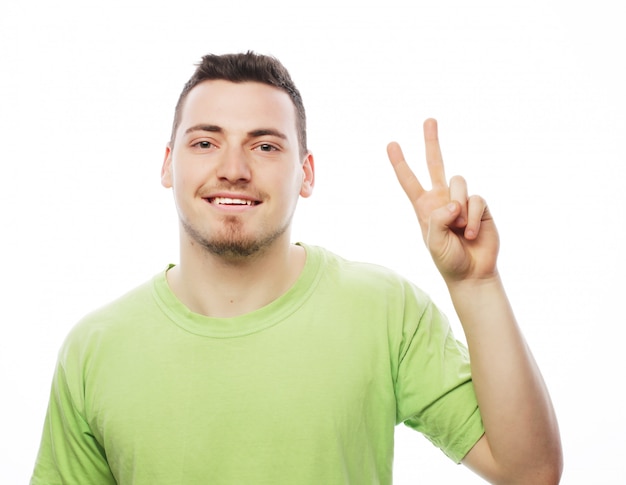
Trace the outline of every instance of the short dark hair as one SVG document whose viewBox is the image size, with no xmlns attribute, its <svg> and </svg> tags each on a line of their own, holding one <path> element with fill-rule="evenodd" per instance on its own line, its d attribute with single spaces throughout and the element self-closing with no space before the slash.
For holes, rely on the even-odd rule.
<svg viewBox="0 0 626 485">
<path fill-rule="evenodd" d="M 180 123 L 184 101 L 191 90 L 200 83 L 210 80 L 224 80 L 236 83 L 245 82 L 257 82 L 273 86 L 284 91 L 290 96 L 296 111 L 296 126 L 300 148 L 300 152 L 303 156 L 307 152 L 306 127 L 306 117 L 305 110 L 301 95 L 291 78 L 289 72 L 276 58 L 248 51 L 244 53 L 218 55 L 210 54 L 203 56 L 194 73 L 184 86 L 176 105 L 170 143 L 173 147 L 176 132 Z"/>
</svg>

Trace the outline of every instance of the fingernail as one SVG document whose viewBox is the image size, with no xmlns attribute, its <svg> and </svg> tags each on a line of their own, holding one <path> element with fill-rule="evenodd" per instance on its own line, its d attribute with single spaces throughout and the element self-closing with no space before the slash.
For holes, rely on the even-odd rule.
<svg viewBox="0 0 626 485">
<path fill-rule="evenodd" d="M 449 203 L 447 207 L 450 212 L 454 212 L 456 209 L 456 204 L 454 203 Z"/>
</svg>

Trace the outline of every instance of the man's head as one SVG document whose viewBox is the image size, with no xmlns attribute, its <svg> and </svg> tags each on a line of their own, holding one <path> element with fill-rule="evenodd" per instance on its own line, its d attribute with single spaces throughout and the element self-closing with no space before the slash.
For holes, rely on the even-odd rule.
<svg viewBox="0 0 626 485">
<path fill-rule="evenodd" d="M 235 83 L 250 82 L 257 82 L 275 87 L 287 93 L 293 102 L 296 112 L 296 126 L 301 157 L 308 152 L 306 136 L 306 117 L 305 110 L 301 96 L 285 67 L 276 59 L 272 57 L 254 53 L 250 51 L 246 53 L 219 55 L 208 54 L 203 57 L 195 72 L 185 85 L 179 97 L 176 107 L 170 142 L 170 146 L 174 146 L 176 132 L 180 123 L 184 103 L 190 91 L 200 83 L 210 80 L 223 80 Z"/>
<path fill-rule="evenodd" d="M 193 255 L 199 249 L 229 262 L 241 262 L 264 253 L 272 248 L 287 248 L 292 218 L 299 198 L 310 196 L 314 182 L 313 156 L 306 148 L 304 136 L 304 114 L 300 98 L 285 69 L 274 59 L 249 53 L 240 55 L 206 56 L 180 96 L 171 140 L 167 145 L 161 175 L 162 186 L 172 189 L 179 215 L 181 231 L 181 250 Z"/>
</svg>

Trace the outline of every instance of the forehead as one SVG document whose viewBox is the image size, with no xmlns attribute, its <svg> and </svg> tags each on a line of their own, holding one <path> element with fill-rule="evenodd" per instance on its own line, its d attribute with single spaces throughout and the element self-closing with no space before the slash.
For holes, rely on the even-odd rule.
<svg viewBox="0 0 626 485">
<path fill-rule="evenodd" d="M 236 83 L 223 80 L 209 80 L 201 83 L 194 87 L 188 94 L 183 104 L 180 120 L 179 129 L 184 131 L 187 127 L 200 123 L 209 123 L 235 130 L 240 129 L 246 130 L 262 128 L 275 128 L 280 129 L 290 136 L 296 136 L 296 117 L 295 106 L 287 93 L 275 87 L 266 84 L 255 82 L 248 82 Z"/>
</svg>

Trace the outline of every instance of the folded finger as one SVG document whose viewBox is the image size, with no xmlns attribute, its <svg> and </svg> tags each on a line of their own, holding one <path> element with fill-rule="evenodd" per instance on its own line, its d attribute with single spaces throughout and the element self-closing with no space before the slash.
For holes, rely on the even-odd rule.
<svg viewBox="0 0 626 485">
<path fill-rule="evenodd" d="M 474 195 L 469 197 L 467 205 L 468 211 L 468 219 L 464 234 L 466 238 L 471 240 L 478 237 L 482 220 L 487 210 L 487 206 L 486 202 L 481 196 Z"/>
<path fill-rule="evenodd" d="M 467 184 L 464 178 L 457 175 L 450 180 L 449 191 L 450 200 L 458 202 L 461 208 L 461 211 L 454 224 L 457 228 L 463 228 L 467 224 L 468 216 L 468 195 Z"/>
</svg>

